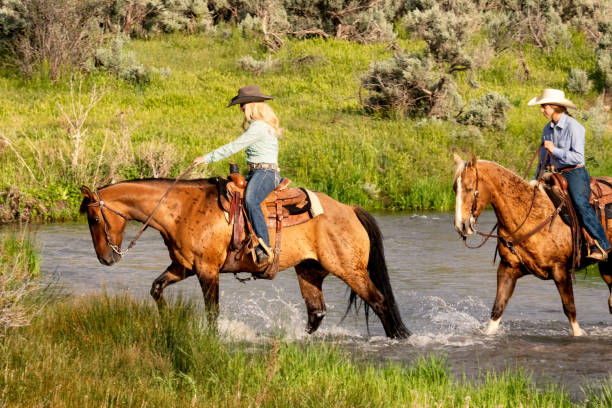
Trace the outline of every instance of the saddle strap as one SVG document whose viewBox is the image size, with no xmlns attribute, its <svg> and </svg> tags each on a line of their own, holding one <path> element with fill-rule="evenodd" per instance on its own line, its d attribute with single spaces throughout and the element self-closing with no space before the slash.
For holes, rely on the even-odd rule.
<svg viewBox="0 0 612 408">
<path fill-rule="evenodd" d="M 276 233 L 274 250 L 274 257 L 273 261 L 266 269 L 261 276 L 257 279 L 273 279 L 277 274 L 279 270 L 279 260 L 281 252 L 281 235 L 283 220 L 283 204 L 282 200 L 276 200 Z"/>
<path fill-rule="evenodd" d="M 240 216 L 242 215 L 241 195 L 240 192 L 236 192 L 233 196 L 231 206 L 232 211 L 230 213 L 229 218 L 229 222 L 234 221 L 233 227 L 232 242 L 232 249 L 236 250 L 241 248 L 242 238 L 241 234 L 244 229 L 244 217 Z"/>
</svg>

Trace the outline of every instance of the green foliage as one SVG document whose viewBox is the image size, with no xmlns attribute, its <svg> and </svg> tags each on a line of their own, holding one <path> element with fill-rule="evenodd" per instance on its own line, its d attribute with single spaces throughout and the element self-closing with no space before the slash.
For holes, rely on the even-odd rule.
<svg viewBox="0 0 612 408">
<path fill-rule="evenodd" d="M 575 407 L 567 393 L 554 386 L 536 388 L 532 380 L 522 372 L 484 373 L 477 380 L 455 379 L 443 358 L 424 356 L 406 366 L 390 362 L 385 363 L 357 362 L 338 345 L 310 341 L 290 342 L 279 339 L 259 345 L 236 343 L 213 335 L 204 328 L 201 311 L 193 305 L 180 300 L 160 314 L 150 302 L 123 297 L 93 296 L 48 304 L 28 327 L 13 329 L 0 339 L 0 361 L 4 374 L 0 378 L 0 405 L 20 407 L 46 405 L 57 407 L 98 406 L 106 405 L 171 407 L 182 406 L 237 406 L 350 407 L 361 406 L 394 407 L 415 406 L 429 407 L 486 406 Z M 593 391 L 590 401 L 605 401 L 606 394 Z"/>
<path fill-rule="evenodd" d="M 582 95 L 588 93 L 590 90 L 592 85 L 589 79 L 586 71 L 582 69 L 572 68 L 568 76 L 567 87 L 568 90 L 573 93 Z"/>
<path fill-rule="evenodd" d="M 463 113 L 457 118 L 460 123 L 467 125 L 473 125 L 487 129 L 494 129 L 505 130 L 507 123 L 507 111 L 512 107 L 507 98 L 495 92 L 490 92 L 479 98 L 471 101 Z"/>
<path fill-rule="evenodd" d="M 95 68 L 105 70 L 122 79 L 137 82 L 147 82 L 149 79 L 149 74 L 143 65 L 138 63 L 133 52 L 126 51 L 125 47 L 130 41 L 129 37 L 123 34 L 118 34 L 109 41 L 108 48 L 100 48 L 96 50 L 93 63 Z"/>
<path fill-rule="evenodd" d="M 407 30 L 414 33 L 418 38 L 422 38 L 427 43 L 429 51 L 437 62 L 447 65 L 447 72 L 461 71 L 470 68 L 471 64 L 471 60 L 465 49 L 466 43 L 470 33 L 470 20 L 468 16 L 464 14 L 456 14 L 452 11 L 445 11 L 441 9 L 437 3 L 431 7 L 423 11 L 417 9 L 408 14 L 406 18 Z"/>
<path fill-rule="evenodd" d="M 611 92 L 612 92 L 612 22 L 600 22 L 599 26 L 599 30 L 602 34 L 596 48 L 597 66 L 598 73 L 601 79 L 601 84 L 603 88 Z"/>
<path fill-rule="evenodd" d="M 430 58 L 420 53 L 395 52 L 391 59 L 371 63 L 370 70 L 361 78 L 362 88 L 370 92 L 362 103 L 368 110 L 389 113 L 395 117 L 400 116 L 449 118 L 458 110 L 461 100 L 456 91 L 456 85 L 450 76 L 437 72 Z"/>
</svg>

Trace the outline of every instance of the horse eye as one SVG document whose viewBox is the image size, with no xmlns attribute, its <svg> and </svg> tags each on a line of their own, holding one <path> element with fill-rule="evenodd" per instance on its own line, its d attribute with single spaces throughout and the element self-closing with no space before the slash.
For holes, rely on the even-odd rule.
<svg viewBox="0 0 612 408">
<path fill-rule="evenodd" d="M 473 189 L 471 188 L 467 188 L 466 187 L 465 192 L 469 193 L 473 191 Z"/>
<path fill-rule="evenodd" d="M 98 224 L 100 219 L 98 218 L 100 217 L 95 217 L 97 218 L 89 218 L 88 220 L 90 225 Z"/>
</svg>

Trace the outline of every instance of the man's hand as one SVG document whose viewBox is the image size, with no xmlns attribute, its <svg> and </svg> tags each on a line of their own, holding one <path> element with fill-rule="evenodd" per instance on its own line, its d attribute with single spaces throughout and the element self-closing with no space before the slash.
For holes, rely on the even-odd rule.
<svg viewBox="0 0 612 408">
<path fill-rule="evenodd" d="M 194 166 L 196 166 L 200 164 L 205 163 L 205 156 L 200 156 L 195 158 L 192 164 Z"/>
<path fill-rule="evenodd" d="M 554 143 L 551 141 L 548 140 L 544 141 L 544 148 L 548 150 L 552 154 L 555 149 Z"/>
</svg>

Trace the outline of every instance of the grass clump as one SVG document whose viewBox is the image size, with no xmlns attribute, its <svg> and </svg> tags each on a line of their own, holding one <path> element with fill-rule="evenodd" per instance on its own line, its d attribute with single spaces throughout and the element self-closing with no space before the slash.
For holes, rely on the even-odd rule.
<svg viewBox="0 0 612 408">
<path fill-rule="evenodd" d="M 256 348 L 239 343 L 225 343 L 204 328 L 200 311 L 192 304 L 180 302 L 160 314 L 151 304 L 124 296 L 95 296 L 83 298 L 74 298 L 48 305 L 33 321 L 31 326 L 13 330 L 0 341 L 0 357 L 4 375 L 0 377 L 0 404 L 13 407 L 47 405 L 57 407 L 122 405 L 126 407 L 148 405 L 160 407 L 191 406 L 250 406 L 343 407 L 366 406 L 389 407 L 411 406 L 430 407 L 483 406 L 574 407 L 565 391 L 551 387 L 539 392 L 526 374 L 509 372 L 498 375 L 487 374 L 474 381 L 456 380 L 450 374 L 446 363 L 442 358 L 424 357 L 407 367 L 390 362 L 380 365 L 355 361 L 336 344 L 307 342 L 293 343 L 279 339 Z M 599 398 L 606 398 L 604 394 L 595 394 Z"/>
<path fill-rule="evenodd" d="M 9 328 L 23 326 L 28 324 L 36 307 L 31 304 L 30 297 L 37 289 L 36 281 L 40 268 L 40 258 L 33 239 L 27 233 L 25 227 L 20 234 L 6 233 L 0 237 L 0 338 Z"/>
</svg>

